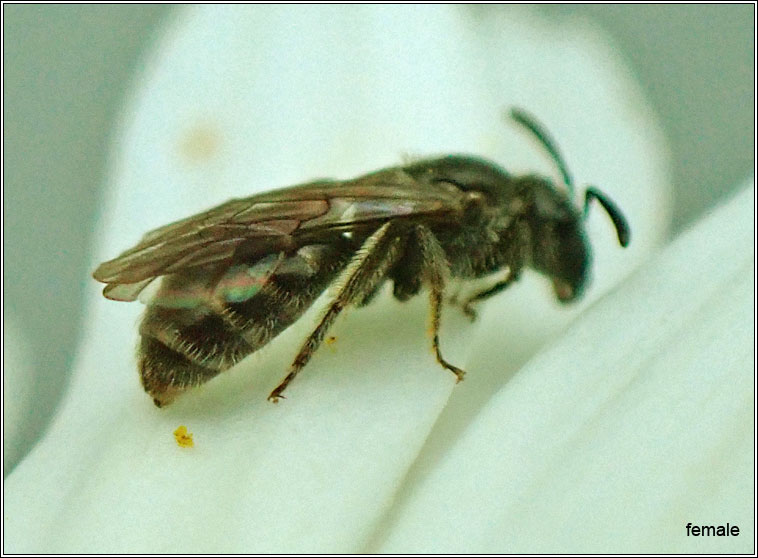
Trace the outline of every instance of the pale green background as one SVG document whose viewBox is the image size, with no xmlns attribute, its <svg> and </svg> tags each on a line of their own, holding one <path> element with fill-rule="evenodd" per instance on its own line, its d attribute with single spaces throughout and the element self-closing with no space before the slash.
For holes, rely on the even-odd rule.
<svg viewBox="0 0 758 558">
<path fill-rule="evenodd" d="M 90 278 L 94 225 L 102 195 L 108 153 L 112 147 L 119 109 L 131 85 L 131 79 L 161 24 L 177 7 L 121 5 L 70 5 L 60 6 L 4 5 L 4 221 L 4 315 L 10 313 L 30 340 L 31 369 L 36 371 L 39 412 L 27 426 L 30 444 L 49 420 L 65 384 L 80 332 L 83 297 L 95 288 Z M 681 228 L 714 204 L 754 170 L 754 6 L 746 5 L 548 6 L 538 8 L 551 18 L 576 13 L 596 20 L 605 28 L 639 79 L 660 118 L 673 151 L 676 194 L 675 227 Z"/>
</svg>

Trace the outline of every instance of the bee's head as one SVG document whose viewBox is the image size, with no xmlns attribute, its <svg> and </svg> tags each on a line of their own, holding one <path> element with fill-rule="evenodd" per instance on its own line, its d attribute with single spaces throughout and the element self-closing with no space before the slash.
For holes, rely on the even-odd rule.
<svg viewBox="0 0 758 558">
<path fill-rule="evenodd" d="M 591 258 L 591 249 L 584 233 L 583 218 L 563 192 L 555 190 L 548 180 L 537 177 L 529 176 L 522 179 L 525 183 L 524 194 L 526 203 L 525 220 L 530 230 L 529 255 L 530 266 L 551 279 L 557 298 L 562 302 L 569 302 L 581 296 L 589 279 Z"/>
<path fill-rule="evenodd" d="M 626 248 L 630 239 L 630 230 L 625 218 L 616 205 L 600 191 L 592 187 L 586 189 L 582 211 L 576 206 L 572 179 L 562 158 L 550 137 L 532 117 L 519 110 L 512 110 L 511 115 L 514 120 L 529 130 L 542 144 L 558 167 L 566 187 L 566 191 L 556 189 L 550 180 L 534 176 L 528 176 L 518 179 L 520 195 L 525 205 L 525 216 L 531 232 L 530 263 L 533 268 L 549 277 L 552 281 L 557 298 L 563 303 L 575 300 L 582 294 L 590 276 L 591 250 L 584 231 L 584 222 L 588 213 L 590 200 L 596 199 L 606 211 L 614 224 L 620 245 Z"/>
</svg>

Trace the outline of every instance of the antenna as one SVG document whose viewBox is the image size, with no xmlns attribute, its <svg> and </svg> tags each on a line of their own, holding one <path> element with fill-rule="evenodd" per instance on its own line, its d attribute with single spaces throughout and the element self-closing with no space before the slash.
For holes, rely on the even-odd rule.
<svg viewBox="0 0 758 558">
<path fill-rule="evenodd" d="M 585 219 L 589 210 L 589 204 L 592 199 L 597 199 L 611 219 L 616 230 L 619 243 L 622 247 L 627 247 L 630 241 L 631 230 L 623 214 L 616 204 L 609 199 L 605 194 L 593 187 L 588 187 L 585 193 L 584 212 Z"/>
<path fill-rule="evenodd" d="M 510 112 L 511 118 L 530 132 L 541 143 L 556 165 L 569 191 L 571 200 L 574 201 L 574 184 L 566 165 L 554 141 L 544 127 L 530 113 L 518 108 L 512 108 Z M 631 232 L 627 221 L 619 207 L 603 193 L 594 187 L 588 187 L 585 193 L 584 207 L 583 211 L 585 219 L 588 213 L 591 200 L 595 199 L 599 202 L 610 218 L 616 230 L 619 243 L 623 247 L 627 247 L 630 241 Z"/>
<path fill-rule="evenodd" d="M 574 184 L 567 167 L 554 141 L 542 125 L 531 115 L 522 109 L 516 108 L 511 108 L 510 115 L 512 119 L 533 134 L 535 138 L 539 141 L 548 153 L 556 165 L 569 191 L 570 199 L 574 200 Z"/>
</svg>

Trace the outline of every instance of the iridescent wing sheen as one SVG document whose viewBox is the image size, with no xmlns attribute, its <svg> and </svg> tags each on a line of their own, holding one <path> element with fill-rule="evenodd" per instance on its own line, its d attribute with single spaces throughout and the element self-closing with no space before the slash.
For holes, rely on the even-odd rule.
<svg viewBox="0 0 758 558">
<path fill-rule="evenodd" d="M 365 230 L 370 231 L 389 219 L 448 219 L 463 212 L 466 194 L 448 182 L 422 183 L 405 172 L 401 166 L 380 171 L 349 181 L 318 181 L 241 199 L 234 199 L 205 212 L 156 229 L 146 234 L 139 243 L 116 258 L 100 265 L 93 274 L 96 280 L 108 284 L 102 293 L 109 299 L 132 301 L 154 278 L 201 267 L 220 268 L 231 265 L 242 257 L 248 260 L 268 254 L 289 253 L 314 242 L 327 242 L 330 233 Z"/>
</svg>

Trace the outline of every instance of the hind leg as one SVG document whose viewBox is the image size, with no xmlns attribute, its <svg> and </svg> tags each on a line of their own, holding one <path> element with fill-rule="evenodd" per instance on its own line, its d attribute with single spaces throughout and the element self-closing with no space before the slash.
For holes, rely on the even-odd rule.
<svg viewBox="0 0 758 558">
<path fill-rule="evenodd" d="M 294 360 L 287 375 L 268 397 L 269 401 L 276 403 L 283 397 L 282 393 L 308 362 L 322 342 L 328 330 L 344 308 L 352 304 L 357 305 L 366 300 L 384 280 L 388 271 L 401 254 L 401 247 L 405 238 L 398 225 L 389 221 L 368 238 L 352 259 L 337 282 L 339 288 L 321 320 L 302 346 Z"/>
</svg>

